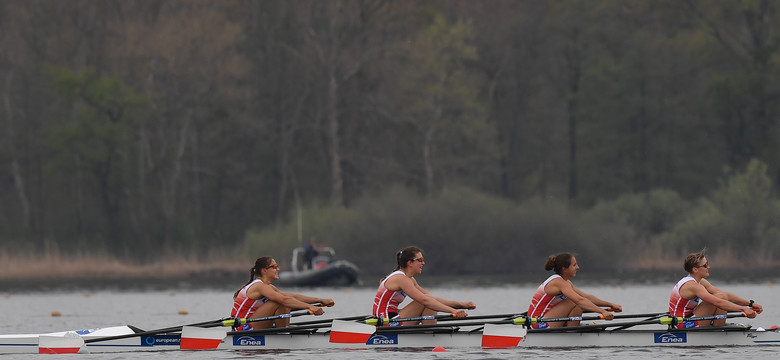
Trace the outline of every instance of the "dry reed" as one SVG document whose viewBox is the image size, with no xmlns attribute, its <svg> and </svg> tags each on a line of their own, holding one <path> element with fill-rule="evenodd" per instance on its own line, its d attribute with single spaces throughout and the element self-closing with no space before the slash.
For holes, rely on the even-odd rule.
<svg viewBox="0 0 780 360">
<path fill-rule="evenodd" d="M 62 256 L 58 254 L 47 254 L 41 255 L 0 253 L 0 280 L 69 279 L 134 279 L 138 278 L 157 279 L 175 279 L 206 274 L 245 273 L 251 265 L 249 261 L 241 262 L 226 257 L 203 260 L 195 260 L 184 257 L 169 257 L 150 264 L 136 264 L 129 262 L 125 262 L 106 256 L 83 254 L 68 256 Z"/>
</svg>

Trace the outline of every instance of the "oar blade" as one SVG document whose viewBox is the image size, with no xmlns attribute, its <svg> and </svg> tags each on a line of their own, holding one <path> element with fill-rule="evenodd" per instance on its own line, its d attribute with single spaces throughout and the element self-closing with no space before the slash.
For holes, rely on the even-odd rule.
<svg viewBox="0 0 780 360">
<path fill-rule="evenodd" d="M 333 320 L 331 325 L 330 340 L 331 343 L 360 343 L 365 344 L 373 333 L 376 331 L 376 327 L 369 325 L 357 322 L 338 320 Z"/>
<path fill-rule="evenodd" d="M 39 342 L 38 349 L 38 354 L 61 354 L 78 353 L 79 351 L 85 344 L 83 338 L 74 332 L 68 332 L 63 335 L 40 335 L 38 338 Z"/>
<path fill-rule="evenodd" d="M 183 326 L 181 336 L 180 349 L 187 350 L 192 350 L 215 349 L 219 346 L 225 337 L 227 332 L 224 328 L 205 328 L 190 326 Z"/>
<path fill-rule="evenodd" d="M 482 342 L 482 347 L 489 348 L 500 348 L 517 347 L 524 338 L 527 333 L 526 329 L 520 326 L 499 324 L 485 324 L 483 331 Z"/>
</svg>

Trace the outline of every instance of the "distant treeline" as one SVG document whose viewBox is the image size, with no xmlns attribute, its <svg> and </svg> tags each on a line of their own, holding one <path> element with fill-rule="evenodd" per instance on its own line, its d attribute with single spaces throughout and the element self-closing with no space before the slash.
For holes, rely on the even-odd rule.
<svg viewBox="0 0 780 360">
<path fill-rule="evenodd" d="M 524 272 L 542 272 L 547 256 L 561 251 L 574 252 L 582 265 L 592 271 L 627 271 L 657 269 L 682 271 L 682 259 L 688 253 L 707 248 L 709 261 L 720 269 L 779 268 L 780 242 L 780 201 L 772 198 L 771 182 L 762 163 L 753 160 L 745 171 L 728 179 L 708 196 L 691 201 L 670 190 L 654 190 L 647 193 L 624 195 L 614 200 L 602 202 L 591 208 L 575 210 L 559 199 L 531 200 L 521 203 L 465 188 L 448 188 L 434 196 L 423 198 L 418 194 L 399 187 L 362 198 L 348 209 L 336 206 L 308 207 L 302 211 L 302 241 L 335 247 L 341 257 L 354 262 L 368 274 L 384 274 L 395 268 L 395 253 L 410 244 L 422 247 L 428 266 L 426 272 L 437 274 L 510 274 Z M 249 234 L 243 251 L 248 258 L 273 254 L 281 264 L 289 263 L 288 255 L 297 242 L 298 222 L 292 220 L 288 225 Z"/>
<path fill-rule="evenodd" d="M 302 208 L 305 238 L 317 237 L 362 266 L 385 269 L 400 245 L 418 244 L 456 272 L 536 266 L 552 249 L 575 250 L 607 267 L 631 267 L 634 254 L 674 255 L 706 246 L 723 250 L 736 260 L 752 254 L 766 262 L 778 253 L 774 188 L 780 183 L 780 81 L 780 3 L 771 1 L 641 0 L 395 1 L 373 0 L 204 0 L 114 1 L 4 0 L 0 6 L 0 182 L 0 245 L 5 252 L 98 253 L 150 263 L 169 256 L 202 257 L 255 244 L 251 254 L 286 250 L 298 243 L 296 208 Z"/>
</svg>

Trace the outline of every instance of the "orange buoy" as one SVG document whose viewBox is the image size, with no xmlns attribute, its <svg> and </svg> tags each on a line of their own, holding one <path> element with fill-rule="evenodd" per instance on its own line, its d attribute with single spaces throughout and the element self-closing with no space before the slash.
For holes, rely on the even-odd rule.
<svg viewBox="0 0 780 360">
<path fill-rule="evenodd" d="M 444 347 L 438 346 L 432 349 L 433 352 L 446 352 L 446 349 Z"/>
<path fill-rule="evenodd" d="M 185 310 L 181 310 L 177 313 L 180 315 L 187 315 L 188 313 L 189 312 Z"/>
<path fill-rule="evenodd" d="M 52 318 L 53 317 L 57 317 L 61 316 L 61 313 L 57 311 L 55 311 L 51 313 Z"/>
</svg>

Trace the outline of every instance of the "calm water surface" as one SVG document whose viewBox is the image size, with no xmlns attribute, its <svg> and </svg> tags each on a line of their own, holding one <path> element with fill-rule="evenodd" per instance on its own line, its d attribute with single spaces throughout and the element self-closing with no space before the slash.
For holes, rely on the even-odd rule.
<svg viewBox="0 0 780 360">
<path fill-rule="evenodd" d="M 227 316 L 232 306 L 232 288 L 220 289 L 149 291 L 130 290 L 116 291 L 49 291 L 0 293 L 0 333 L 37 333 L 128 324 L 147 330 L 218 319 Z M 222 351 L 147 353 L 90 354 L 89 359 L 185 358 L 192 359 L 298 358 L 353 359 L 504 359 L 537 358 L 616 359 L 701 358 L 736 359 L 769 357 L 776 358 L 780 352 L 777 347 L 756 347 L 752 348 L 696 348 L 682 349 L 660 348 L 530 349 L 490 350 L 475 349 L 465 350 L 449 350 L 443 353 L 426 351 L 372 350 L 346 351 L 296 351 L 267 353 Z M 471 315 L 498 314 L 525 311 L 536 285 L 498 285 L 468 287 L 440 284 L 429 289 L 434 295 L 455 300 L 472 300 L 478 305 Z M 625 313 L 665 312 L 672 284 L 654 285 L 615 285 L 603 286 L 580 284 L 575 280 L 578 287 L 603 299 L 622 304 Z M 758 283 L 728 283 L 715 285 L 744 297 L 754 299 L 764 306 L 765 312 L 755 319 L 735 319 L 736 321 L 766 328 L 780 324 L 780 303 L 777 299 L 778 289 L 771 280 Z M 326 318 L 370 314 L 375 287 L 370 287 L 329 289 L 284 289 L 319 297 L 329 297 L 335 299 L 336 307 L 326 309 Z M 54 311 L 62 314 L 57 317 L 50 316 Z M 425 287 L 425 276 L 418 279 Z M 46 355 L 35 355 L 42 358 L 54 358 Z M 27 354 L 16 358 L 30 358 Z M 4 355 L 3 359 L 15 357 Z"/>
</svg>

